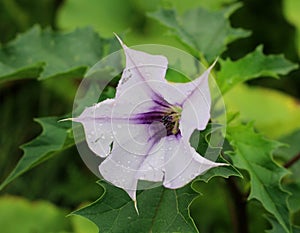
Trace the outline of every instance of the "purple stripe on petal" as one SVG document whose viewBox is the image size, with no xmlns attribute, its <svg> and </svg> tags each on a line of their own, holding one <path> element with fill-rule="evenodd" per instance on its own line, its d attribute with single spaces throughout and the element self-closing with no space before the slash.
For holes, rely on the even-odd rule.
<svg viewBox="0 0 300 233">
<path fill-rule="evenodd" d="M 163 117 L 165 113 L 164 112 L 156 111 L 151 112 L 141 113 L 137 114 L 134 118 L 134 119 L 137 124 L 152 124 L 154 122 L 160 122 Z"/>
</svg>

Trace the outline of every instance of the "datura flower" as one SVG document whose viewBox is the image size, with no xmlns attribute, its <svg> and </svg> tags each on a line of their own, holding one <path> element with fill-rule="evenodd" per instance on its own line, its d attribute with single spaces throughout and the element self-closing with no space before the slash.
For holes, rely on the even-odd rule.
<svg viewBox="0 0 300 233">
<path fill-rule="evenodd" d="M 162 182 L 164 187 L 174 189 L 182 187 L 199 175 L 204 173 L 209 169 L 223 164 L 213 162 L 199 155 L 189 143 L 190 136 L 195 129 L 201 130 L 205 129 L 210 117 L 211 99 L 208 78 L 213 65 L 206 70 L 199 78 L 187 83 L 174 83 L 167 81 L 165 77 L 168 64 L 166 57 L 159 55 L 153 55 L 143 52 L 130 49 L 118 38 L 123 48 L 126 58 L 126 65 L 116 90 L 116 95 L 114 99 L 107 99 L 103 101 L 85 109 L 79 117 L 71 119 L 74 121 L 79 122 L 83 125 L 88 146 L 95 154 L 106 159 L 99 166 L 99 171 L 105 180 L 125 190 L 136 205 L 136 193 L 138 180 L 144 180 L 156 182 Z"/>
</svg>

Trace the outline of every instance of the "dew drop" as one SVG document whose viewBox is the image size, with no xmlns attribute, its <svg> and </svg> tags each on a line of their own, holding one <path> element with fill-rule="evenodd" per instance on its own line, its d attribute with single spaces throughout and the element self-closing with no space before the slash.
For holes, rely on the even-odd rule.
<svg viewBox="0 0 300 233">
<path fill-rule="evenodd" d="M 101 139 L 105 139 L 105 135 L 103 135 L 102 134 Z"/>
<path fill-rule="evenodd" d="M 117 128 L 121 129 L 122 127 L 123 126 L 119 124 L 118 123 Z"/>
</svg>

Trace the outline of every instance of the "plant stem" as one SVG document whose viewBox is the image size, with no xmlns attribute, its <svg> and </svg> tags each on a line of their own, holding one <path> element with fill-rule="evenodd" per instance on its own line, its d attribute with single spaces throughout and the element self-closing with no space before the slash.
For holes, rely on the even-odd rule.
<svg viewBox="0 0 300 233">
<path fill-rule="evenodd" d="M 246 200 L 245 195 L 241 192 L 234 179 L 234 178 L 231 177 L 226 180 L 228 188 L 229 186 L 229 191 L 234 205 L 232 215 L 233 229 L 235 233 L 248 233 L 248 222 L 246 204 Z"/>
<path fill-rule="evenodd" d="M 287 168 L 291 167 L 293 165 L 299 160 L 300 160 L 300 152 L 299 154 L 290 159 L 285 165 L 284 163 L 284 167 Z"/>
</svg>

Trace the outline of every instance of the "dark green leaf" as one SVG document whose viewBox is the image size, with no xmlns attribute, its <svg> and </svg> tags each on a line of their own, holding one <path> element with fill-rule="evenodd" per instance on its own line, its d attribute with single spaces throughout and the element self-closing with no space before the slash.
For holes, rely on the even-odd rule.
<svg viewBox="0 0 300 233">
<path fill-rule="evenodd" d="M 235 168 L 231 165 L 230 165 L 228 161 L 221 157 L 220 156 L 216 162 L 229 164 L 227 165 L 229 166 L 221 166 L 213 168 L 209 170 L 204 174 L 198 177 L 196 180 L 200 180 L 205 182 L 207 183 L 214 177 L 221 177 L 228 178 L 231 176 L 243 177 L 241 173 Z"/>
<path fill-rule="evenodd" d="M 30 142 L 21 146 L 21 147 L 24 152 L 23 156 L 20 160 L 17 165 L 14 169 L 1 185 L 0 190 L 4 188 L 6 185 L 25 172 L 42 162 L 60 152 L 74 145 L 74 141 L 72 135 L 71 122 L 58 122 L 58 117 L 47 117 L 35 119 L 42 126 L 43 130 L 41 134 Z"/>
<path fill-rule="evenodd" d="M 287 74 L 292 70 L 297 69 L 298 65 L 289 61 L 285 59 L 283 55 L 263 55 L 263 46 L 258 46 L 255 51 L 250 53 L 244 57 L 236 61 L 231 61 L 230 59 L 224 60 L 220 60 L 221 67 L 221 71 L 217 74 L 217 81 L 221 90 L 223 94 L 229 90 L 237 84 L 245 81 L 263 76 L 267 76 L 271 77 L 278 78 L 278 75 L 283 75 Z"/>
<path fill-rule="evenodd" d="M 234 153 L 231 153 L 233 164 L 239 168 L 246 170 L 250 176 L 251 189 L 250 191 L 249 200 L 256 199 L 261 202 L 264 208 L 273 215 L 284 230 L 284 232 L 289 233 L 291 228 L 290 217 L 287 201 L 289 194 L 285 191 L 283 189 L 281 185 L 281 179 L 288 174 L 287 170 L 275 163 L 271 156 L 271 154 L 280 144 L 274 141 L 268 140 L 253 131 L 253 127 L 250 125 L 245 125 L 231 126 L 227 128 L 228 140 L 234 149 Z"/>
<path fill-rule="evenodd" d="M 154 13 L 150 13 L 149 16 L 157 20 L 170 29 L 172 33 L 176 35 L 180 41 L 188 47 L 194 55 L 199 58 L 199 54 L 202 54 L 210 62 L 217 58 L 220 54 L 226 50 L 226 45 L 239 38 L 247 37 L 250 33 L 242 29 L 236 29 L 231 27 L 228 18 L 232 12 L 234 12 L 241 4 L 236 4 L 222 10 L 212 12 L 202 8 L 192 9 L 186 12 L 183 16 L 179 16 L 175 10 L 167 9 L 160 9 Z"/>
<path fill-rule="evenodd" d="M 271 216 L 266 216 L 266 217 L 271 224 L 272 225 L 272 229 L 270 230 L 265 231 L 268 233 L 280 233 L 284 232 L 284 230 L 282 226 Z M 292 226 L 292 232 L 295 233 L 300 233 L 300 227 L 296 226 Z"/>
<path fill-rule="evenodd" d="M 26 78 L 33 78 L 38 77 L 41 79 L 58 76 L 81 76 L 85 73 L 86 69 L 96 63 L 103 56 L 103 46 L 104 42 L 92 29 L 88 28 L 78 29 L 70 33 L 59 33 L 48 30 L 42 30 L 36 26 L 23 34 L 19 35 L 16 39 L 5 46 L 0 51 L 0 82 L 11 80 Z"/>
<path fill-rule="evenodd" d="M 105 193 L 94 203 L 73 213 L 75 214 L 83 216 L 93 221 L 99 228 L 101 232 L 132 232 L 147 233 L 151 232 L 155 233 L 166 232 L 198 232 L 193 221 L 190 217 L 188 208 L 193 199 L 196 197 L 197 193 L 193 191 L 189 185 L 177 190 L 166 189 L 160 186 L 152 189 L 141 191 L 137 194 L 137 201 L 140 214 L 138 216 L 135 210 L 133 202 L 129 197 L 125 191 L 103 182 L 99 183 L 105 188 Z"/>
</svg>

